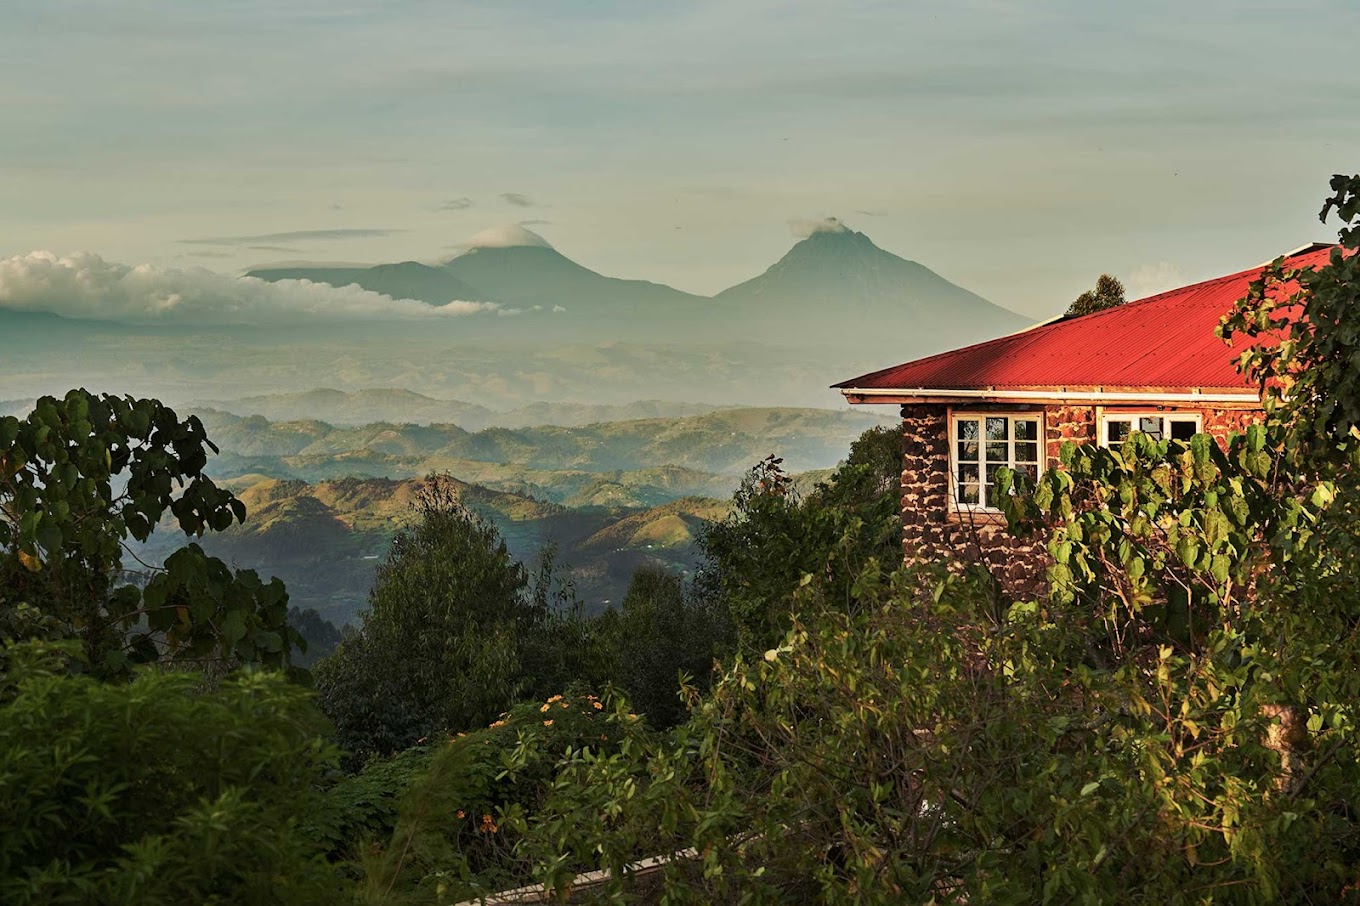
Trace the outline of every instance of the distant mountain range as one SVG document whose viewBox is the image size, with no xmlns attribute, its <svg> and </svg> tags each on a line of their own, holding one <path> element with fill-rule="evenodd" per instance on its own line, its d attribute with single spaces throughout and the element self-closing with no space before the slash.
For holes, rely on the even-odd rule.
<svg viewBox="0 0 1360 906">
<path fill-rule="evenodd" d="M 450 421 L 471 427 L 564 424 L 683 412 L 673 408 L 652 413 L 575 409 L 574 405 L 629 406 L 639 398 L 711 405 L 824 406 L 840 402 L 828 385 L 852 375 L 1017 330 L 1026 320 L 948 281 L 926 267 L 879 248 L 867 237 L 839 224 L 827 224 L 796 244 L 763 274 L 707 299 L 658 284 L 603 276 L 570 260 L 525 228 L 503 231 L 442 264 L 407 262 L 372 267 L 283 267 L 254 272 L 261 279 L 329 282 L 441 305 L 456 300 L 499 305 L 499 310 L 433 318 L 365 318 L 350 315 L 327 318 L 323 307 L 295 320 L 228 325 L 182 320 L 96 320 L 97 303 L 86 318 L 0 307 L 0 335 L 5 343 L 0 398 L 18 400 L 81 386 L 96 390 L 154 396 L 178 407 L 201 402 L 239 414 L 264 414 L 276 419 L 317 418 L 335 424 Z M 325 300 L 330 294 L 290 286 L 295 296 Z M 545 401 L 553 412 L 518 411 L 530 401 Z M 408 396 L 369 388 L 405 388 Z M 320 386 L 351 396 L 313 393 Z"/>
<path fill-rule="evenodd" d="M 296 267 L 273 268 L 251 271 L 248 275 L 272 281 L 287 280 L 309 280 L 334 286 L 358 285 L 369 290 L 396 298 L 418 299 L 433 305 L 443 305 L 455 300 L 474 301 L 494 301 L 481 291 L 461 280 L 446 267 L 436 267 L 411 261 L 368 267 L 328 267 L 324 268 Z"/>
<path fill-rule="evenodd" d="M 354 284 L 376 292 L 442 305 L 456 299 L 497 303 L 509 310 L 535 309 L 563 314 L 550 325 L 557 337 L 587 336 L 598 339 L 743 340 L 772 344 L 886 346 L 910 357 L 1008 333 L 1026 326 L 1030 321 L 948 281 L 925 266 L 880 249 L 866 235 L 831 220 L 797 244 L 765 273 L 707 299 L 660 284 L 605 276 L 570 260 L 532 231 L 517 227 L 491 245 L 472 247 L 438 266 L 408 262 L 365 268 L 294 267 L 253 270 L 248 275 L 267 280 L 302 279 L 339 286 Z"/>
<path fill-rule="evenodd" d="M 609 421 L 692 416 L 711 412 L 720 407 L 711 405 L 650 400 L 615 405 L 556 402 L 534 402 L 502 412 L 475 403 L 431 397 L 408 390 L 383 388 L 350 392 L 321 388 L 297 393 L 279 393 L 224 400 L 193 400 L 192 408 L 217 410 L 243 416 L 258 415 L 273 421 L 317 420 L 334 425 L 354 426 L 386 421 L 419 424 L 455 424 L 471 432 L 490 427 L 516 428 L 547 425 L 574 427 Z M 0 400 L 0 414 L 9 404 Z"/>
<path fill-rule="evenodd" d="M 433 471 L 449 471 L 463 479 L 475 468 L 479 482 L 512 465 L 522 470 L 517 480 L 532 481 L 525 474 L 582 473 L 601 479 L 612 473 L 649 471 L 659 480 L 673 484 L 672 497 L 695 493 L 704 476 L 728 476 L 728 489 L 738 476 L 771 452 L 782 456 L 789 471 L 825 468 L 841 460 L 852 441 L 869 428 L 893 422 L 895 412 L 776 408 L 731 408 L 688 417 L 628 420 L 574 427 L 540 426 L 517 429 L 491 428 L 473 432 L 451 424 L 417 425 L 382 422 L 360 426 L 338 426 L 315 420 L 274 422 L 259 416 L 244 417 L 207 409 L 197 413 L 222 453 L 209 464 L 215 475 L 230 477 L 257 473 L 273 477 L 318 480 L 347 475 L 396 478 L 419 477 Z M 573 496 L 583 493 L 588 486 L 575 477 L 569 483 Z M 661 475 L 662 468 L 689 470 L 687 475 Z"/>
</svg>

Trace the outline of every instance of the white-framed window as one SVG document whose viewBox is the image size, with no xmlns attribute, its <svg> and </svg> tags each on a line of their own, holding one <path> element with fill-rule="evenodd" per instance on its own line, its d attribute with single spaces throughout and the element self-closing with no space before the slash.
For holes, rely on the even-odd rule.
<svg viewBox="0 0 1360 906">
<path fill-rule="evenodd" d="M 1168 413 L 1152 412 L 1148 413 L 1109 412 L 1102 414 L 1099 437 L 1101 446 L 1111 446 L 1121 444 L 1135 431 L 1143 433 L 1156 440 L 1170 439 L 1188 440 L 1201 431 L 1201 416 L 1197 413 Z"/>
<path fill-rule="evenodd" d="M 952 415 L 950 428 L 951 444 L 951 504 L 954 509 L 975 510 L 996 510 L 996 473 L 999 468 L 1007 467 L 1037 479 L 1043 454 L 1043 413 L 960 413 Z"/>
</svg>

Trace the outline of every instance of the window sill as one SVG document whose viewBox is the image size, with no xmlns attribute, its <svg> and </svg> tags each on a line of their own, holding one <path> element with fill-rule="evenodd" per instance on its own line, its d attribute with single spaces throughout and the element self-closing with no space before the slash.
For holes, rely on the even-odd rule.
<svg viewBox="0 0 1360 906">
<path fill-rule="evenodd" d="M 996 525 L 1005 526 L 1008 520 L 1000 510 L 978 508 L 974 509 L 951 507 L 947 514 L 947 522 L 951 524 L 978 525 Z"/>
</svg>

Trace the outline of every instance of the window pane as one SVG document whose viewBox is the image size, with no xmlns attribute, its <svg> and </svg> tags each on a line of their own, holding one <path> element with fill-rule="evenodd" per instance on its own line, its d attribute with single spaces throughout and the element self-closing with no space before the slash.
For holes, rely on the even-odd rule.
<svg viewBox="0 0 1360 906">
<path fill-rule="evenodd" d="M 987 484 L 991 485 L 996 483 L 997 470 L 1006 466 L 1005 462 L 998 464 L 987 464 L 985 475 Z"/>
<path fill-rule="evenodd" d="M 1008 430 L 1009 420 L 1006 418 L 986 418 L 986 430 L 988 440 L 1005 440 L 1009 437 Z"/>
<path fill-rule="evenodd" d="M 1131 423 L 1127 420 L 1121 420 L 1111 419 L 1107 421 L 1107 441 L 1110 443 L 1121 443 L 1127 439 L 1130 433 Z"/>
<path fill-rule="evenodd" d="M 957 435 L 959 440 L 977 440 L 979 436 L 979 421 L 976 419 L 961 419 L 957 421 Z"/>
<path fill-rule="evenodd" d="M 957 446 L 958 450 L 957 455 L 958 460 L 976 462 L 979 458 L 979 444 L 975 441 L 960 441 Z"/>
<path fill-rule="evenodd" d="M 971 484 L 960 484 L 958 487 L 958 502 L 964 504 L 976 505 L 980 503 L 979 485 L 975 483 Z"/>
<path fill-rule="evenodd" d="M 1162 439 L 1163 432 L 1162 419 L 1158 416 L 1145 416 L 1139 418 L 1139 424 L 1138 431 L 1158 440 Z"/>
<path fill-rule="evenodd" d="M 1037 442 L 1026 442 L 1017 440 L 1015 444 L 1015 461 L 1018 463 L 1036 463 L 1038 460 L 1038 446 Z"/>
<path fill-rule="evenodd" d="M 1038 421 L 1029 419 L 1017 419 L 1014 423 L 1015 440 L 1038 440 Z"/>
<path fill-rule="evenodd" d="M 990 442 L 986 444 L 986 458 L 989 463 L 999 463 L 1004 464 L 1009 461 L 1009 445 L 1005 442 Z"/>
<path fill-rule="evenodd" d="M 1196 432 L 1196 426 L 1193 420 L 1170 420 L 1170 434 L 1173 439 L 1182 440 L 1188 440 L 1193 437 Z"/>
<path fill-rule="evenodd" d="M 1016 465 L 1016 472 L 1021 473 L 1027 476 L 1031 483 L 1037 482 L 1038 474 L 1038 469 L 1037 464 L 1023 465 Z"/>
<path fill-rule="evenodd" d="M 970 465 L 966 464 L 961 464 L 958 470 L 957 479 L 960 484 L 975 483 L 979 482 L 979 466 L 975 464 Z"/>
</svg>

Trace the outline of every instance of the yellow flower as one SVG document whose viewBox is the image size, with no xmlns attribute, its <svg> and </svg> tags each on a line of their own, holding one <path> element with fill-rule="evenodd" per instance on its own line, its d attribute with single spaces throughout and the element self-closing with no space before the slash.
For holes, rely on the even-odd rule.
<svg viewBox="0 0 1360 906">
<path fill-rule="evenodd" d="M 551 697 L 547 700 L 549 704 L 562 700 L 563 696 L 559 694 L 560 695 L 555 695 Z"/>
<path fill-rule="evenodd" d="M 489 725 L 489 728 L 495 728 L 500 727 L 505 725 L 505 720 L 497 720 Z"/>
<path fill-rule="evenodd" d="M 552 725 L 554 721 L 552 719 L 548 719 L 543 721 L 543 725 L 546 727 Z"/>
<path fill-rule="evenodd" d="M 600 702 L 596 701 L 592 703 L 595 710 L 603 710 L 603 706 Z"/>
<path fill-rule="evenodd" d="M 459 809 L 456 814 L 459 819 L 464 819 L 466 816 L 463 810 Z"/>
<path fill-rule="evenodd" d="M 484 814 L 481 819 L 481 823 L 480 830 L 485 833 L 496 833 L 498 830 L 498 826 L 495 822 L 490 814 Z"/>
<path fill-rule="evenodd" d="M 564 709 L 569 707 L 568 703 L 566 701 L 562 701 L 559 703 L 559 707 L 564 708 Z"/>
<path fill-rule="evenodd" d="M 545 704 L 540 708 L 540 712 L 546 712 L 550 709 L 550 704 Z"/>
</svg>

